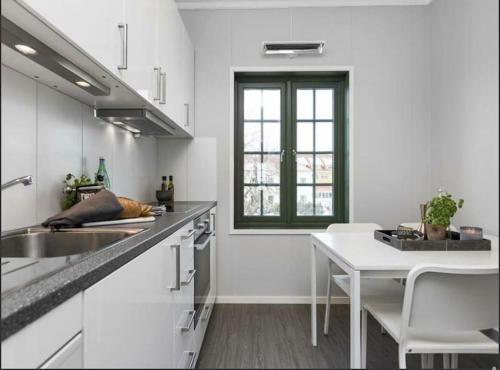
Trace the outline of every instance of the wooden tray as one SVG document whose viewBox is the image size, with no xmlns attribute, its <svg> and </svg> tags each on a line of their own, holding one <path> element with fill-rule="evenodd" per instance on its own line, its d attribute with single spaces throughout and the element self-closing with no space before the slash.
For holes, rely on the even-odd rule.
<svg viewBox="0 0 500 370">
<path fill-rule="evenodd" d="M 449 232 L 451 238 L 444 240 L 422 240 L 400 239 L 391 234 L 396 230 L 375 230 L 374 235 L 375 239 L 402 251 L 486 251 L 491 250 L 491 241 L 487 239 L 475 240 L 459 240 L 460 236 L 459 232 Z"/>
</svg>

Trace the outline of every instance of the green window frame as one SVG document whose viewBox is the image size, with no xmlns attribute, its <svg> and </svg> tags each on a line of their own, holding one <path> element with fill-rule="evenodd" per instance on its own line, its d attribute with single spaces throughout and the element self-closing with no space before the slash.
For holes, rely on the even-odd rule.
<svg viewBox="0 0 500 370">
<path fill-rule="evenodd" d="M 348 82 L 347 73 L 239 73 L 235 74 L 234 161 L 234 229 L 294 229 L 323 228 L 332 223 L 348 222 L 348 169 L 347 156 L 348 146 L 346 109 Z M 297 96 L 298 92 L 307 97 L 312 96 L 312 117 L 297 117 Z M 321 96 L 329 98 L 331 93 L 332 109 L 331 117 L 320 117 L 317 111 L 316 99 Z M 261 98 L 260 112 L 255 109 L 245 116 L 245 95 L 249 101 Z M 317 148 L 326 141 L 316 137 L 330 126 L 331 136 L 331 149 Z M 297 146 L 297 136 L 303 137 L 305 132 L 311 132 L 312 147 Z M 270 97 L 268 106 L 275 102 L 279 91 L 279 107 L 265 108 L 264 96 Z M 308 169 L 305 177 L 298 178 L 297 167 Z M 298 202 L 298 192 L 301 199 L 312 199 L 312 203 Z M 245 197 L 252 199 L 245 210 Z M 271 116 L 266 116 L 265 109 L 272 112 Z M 328 206 L 329 195 L 332 205 Z M 276 130 L 279 123 L 279 135 Z M 247 139 L 253 135 L 253 141 Z M 327 198 L 327 204 L 321 201 Z"/>
</svg>

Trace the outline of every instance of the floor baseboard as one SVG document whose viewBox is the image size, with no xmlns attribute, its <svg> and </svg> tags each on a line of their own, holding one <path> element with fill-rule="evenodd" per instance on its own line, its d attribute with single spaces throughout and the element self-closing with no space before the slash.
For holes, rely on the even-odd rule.
<svg viewBox="0 0 500 370">
<path fill-rule="evenodd" d="M 311 296 L 217 296 L 216 303 L 223 304 L 311 304 Z M 333 304 L 349 304 L 349 297 L 344 297 L 332 297 L 331 302 Z M 326 304 L 326 296 L 317 297 L 318 304 Z"/>
</svg>

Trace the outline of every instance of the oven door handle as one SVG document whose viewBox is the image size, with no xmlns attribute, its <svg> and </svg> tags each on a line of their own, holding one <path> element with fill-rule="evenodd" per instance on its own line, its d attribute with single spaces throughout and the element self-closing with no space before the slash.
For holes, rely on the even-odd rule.
<svg viewBox="0 0 500 370">
<path fill-rule="evenodd" d="M 201 244 L 196 244 L 194 245 L 197 251 L 198 249 L 199 251 L 204 250 L 206 246 L 210 243 L 210 239 L 212 238 L 208 237 L 207 237 L 205 241 Z"/>
</svg>

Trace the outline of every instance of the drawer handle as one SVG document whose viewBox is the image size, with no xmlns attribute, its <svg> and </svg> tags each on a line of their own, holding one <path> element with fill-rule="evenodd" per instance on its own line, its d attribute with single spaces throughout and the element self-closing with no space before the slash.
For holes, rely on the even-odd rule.
<svg viewBox="0 0 500 370">
<path fill-rule="evenodd" d="M 197 352 L 191 351 L 187 351 L 188 354 L 191 358 L 189 362 L 188 369 L 193 369 L 194 367 L 196 356 Z"/>
<path fill-rule="evenodd" d="M 211 306 L 205 306 L 205 308 L 204 309 L 206 313 L 205 314 L 203 318 L 202 319 L 203 321 L 207 321 L 209 317 L 211 312 L 210 307 Z"/>
<path fill-rule="evenodd" d="M 182 238 L 183 240 L 191 238 L 195 234 L 196 230 L 192 229 L 194 230 L 190 230 L 188 234 L 181 236 L 181 240 Z"/>
<path fill-rule="evenodd" d="M 196 273 L 196 271 L 194 268 L 193 270 L 189 270 L 189 273 L 186 279 L 187 280 L 182 281 L 181 284 L 183 286 L 189 285 L 193 279 Z"/>
<path fill-rule="evenodd" d="M 178 245 L 171 245 L 171 248 L 175 249 L 176 253 L 175 266 L 176 264 L 175 271 L 176 281 L 174 286 L 169 288 L 171 289 L 169 290 L 176 291 L 180 290 L 180 284 L 181 286 L 180 279 L 180 245 L 176 244 Z"/>
<path fill-rule="evenodd" d="M 190 311 L 186 311 L 190 316 L 190 317 L 186 326 L 179 327 L 182 333 L 183 332 L 189 331 L 194 321 L 196 311 L 194 310 L 188 310 Z"/>
</svg>

